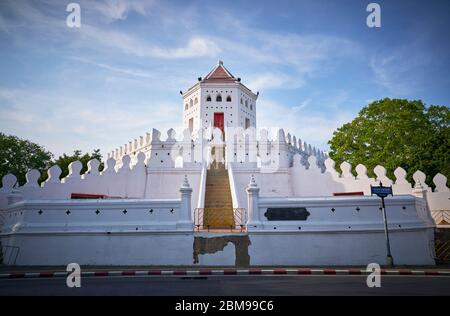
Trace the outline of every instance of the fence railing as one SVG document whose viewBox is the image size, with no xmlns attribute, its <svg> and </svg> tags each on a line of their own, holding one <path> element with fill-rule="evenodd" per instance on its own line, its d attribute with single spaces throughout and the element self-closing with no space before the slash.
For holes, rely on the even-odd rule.
<svg viewBox="0 0 450 316">
<path fill-rule="evenodd" d="M 15 265 L 20 251 L 20 248 L 15 246 L 3 246 L 2 244 L 1 248 L 0 259 L 0 263 L 4 264 L 5 265 Z"/>
<path fill-rule="evenodd" d="M 438 240 L 435 243 L 435 247 L 436 259 L 440 261 L 441 262 L 450 262 L 450 241 L 448 240 L 444 241 Z"/>
<path fill-rule="evenodd" d="M 235 226 L 240 228 L 241 231 L 244 231 L 246 229 L 247 219 L 247 212 L 245 208 L 234 208 L 233 211 L 233 215 Z"/>
<path fill-rule="evenodd" d="M 194 211 L 194 226 L 197 231 L 225 230 L 236 231 L 246 231 L 247 213 L 245 208 L 196 208 Z"/>
</svg>

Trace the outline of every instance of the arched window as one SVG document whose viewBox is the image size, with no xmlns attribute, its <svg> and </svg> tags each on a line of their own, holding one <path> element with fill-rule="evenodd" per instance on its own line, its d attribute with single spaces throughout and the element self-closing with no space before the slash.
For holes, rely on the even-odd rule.
<svg viewBox="0 0 450 316">
<path fill-rule="evenodd" d="M 226 101 L 229 102 L 231 102 L 231 96 L 227 96 L 227 97 Z"/>
<path fill-rule="evenodd" d="M 222 102 L 222 98 L 220 94 L 219 93 L 216 97 L 216 102 Z"/>
<path fill-rule="evenodd" d="M 186 103 L 185 106 L 185 110 L 189 109 L 188 108 L 188 103 Z"/>
<path fill-rule="evenodd" d="M 209 94 L 206 99 L 207 102 L 211 102 L 211 97 Z"/>
<path fill-rule="evenodd" d="M 190 107 L 194 106 L 193 105 L 193 100 L 191 98 L 190 103 Z"/>
<path fill-rule="evenodd" d="M 194 104 L 197 104 L 198 103 L 198 99 L 197 96 L 194 100 Z"/>
<path fill-rule="evenodd" d="M 254 105 L 250 104 L 250 110 L 253 110 L 253 106 Z"/>
<path fill-rule="evenodd" d="M 245 103 L 245 107 L 248 107 L 248 100 L 246 100 Z"/>
<path fill-rule="evenodd" d="M 243 99 L 241 97 L 240 102 L 242 106 L 243 103 Z"/>
</svg>

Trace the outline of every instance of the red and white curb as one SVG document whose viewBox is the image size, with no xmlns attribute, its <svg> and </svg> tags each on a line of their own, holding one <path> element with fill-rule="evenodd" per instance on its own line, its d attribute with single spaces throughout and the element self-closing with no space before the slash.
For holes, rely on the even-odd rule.
<svg viewBox="0 0 450 316">
<path fill-rule="evenodd" d="M 140 270 L 106 271 L 87 271 L 81 272 L 81 277 L 100 277 L 123 276 L 183 276 L 226 275 L 368 275 L 373 272 L 362 269 L 311 269 L 307 268 L 291 269 L 280 268 L 270 269 L 261 269 L 257 268 L 243 269 L 236 269 L 232 268 L 226 269 L 209 269 L 184 269 L 166 270 L 162 269 Z M 0 279 L 36 278 L 48 278 L 67 277 L 69 272 L 59 271 L 57 272 L 36 272 L 8 273 L 0 274 Z M 381 269 L 381 275 L 416 275 L 439 276 L 450 276 L 450 271 L 428 270 L 419 270 L 401 269 L 397 270 L 391 269 Z"/>
</svg>

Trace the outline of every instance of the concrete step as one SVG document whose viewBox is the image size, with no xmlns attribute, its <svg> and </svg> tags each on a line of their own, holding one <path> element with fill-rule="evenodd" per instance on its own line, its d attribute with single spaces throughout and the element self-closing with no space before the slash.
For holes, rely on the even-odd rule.
<svg viewBox="0 0 450 316">
<path fill-rule="evenodd" d="M 210 189 L 217 188 L 224 188 L 229 189 L 229 185 L 219 184 L 208 184 L 207 183 L 206 188 L 212 188 Z"/>
<path fill-rule="evenodd" d="M 231 192 L 230 189 L 222 188 L 212 188 L 214 189 L 209 189 L 204 192 L 208 195 L 205 196 L 211 196 L 215 194 L 225 193 L 229 193 Z"/>
<path fill-rule="evenodd" d="M 210 185 L 212 186 L 206 186 L 206 189 L 230 189 L 229 186 L 225 186 L 221 185 L 220 186 L 214 185 Z"/>
<path fill-rule="evenodd" d="M 222 168 L 220 169 L 211 169 L 207 171 L 206 186 L 205 190 L 204 225 L 212 227 L 225 227 L 234 225 L 233 210 L 232 205 L 231 192 L 229 182 L 228 173 L 226 169 Z"/>
</svg>

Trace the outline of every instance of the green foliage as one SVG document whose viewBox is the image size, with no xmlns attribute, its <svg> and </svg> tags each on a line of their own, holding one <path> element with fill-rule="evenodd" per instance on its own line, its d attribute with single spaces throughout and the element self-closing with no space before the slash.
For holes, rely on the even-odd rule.
<svg viewBox="0 0 450 316">
<path fill-rule="evenodd" d="M 27 140 L 21 139 L 15 136 L 0 133 L 0 179 L 6 174 L 11 173 L 16 176 L 20 185 L 22 185 L 27 181 L 25 176 L 28 170 L 32 169 L 36 169 L 43 173 L 43 171 L 50 167 L 53 155 L 43 147 L 37 144 Z"/>
<path fill-rule="evenodd" d="M 353 167 L 360 163 L 365 165 L 372 176 L 374 167 L 379 164 L 385 167 L 390 178 L 395 179 L 392 172 L 399 166 L 405 169 L 408 173 L 408 179 L 412 181 L 412 174 L 417 170 L 423 171 L 427 176 L 427 184 L 432 185 L 432 177 L 439 172 L 443 174 L 450 180 L 450 112 L 448 106 L 431 106 L 426 108 L 422 101 L 411 101 L 403 99 L 392 99 L 387 98 L 373 102 L 363 108 L 352 122 L 345 124 L 333 133 L 333 138 L 329 141 L 330 147 L 330 157 L 335 160 L 338 165 L 344 161 L 348 161 Z"/>
<path fill-rule="evenodd" d="M 100 149 L 96 149 L 90 154 L 87 153 L 83 154 L 81 150 L 75 150 L 73 154 L 71 155 L 64 154 L 56 159 L 52 165 L 57 165 L 61 168 L 62 172 L 60 177 L 61 179 L 67 176 L 69 172 L 69 168 L 68 167 L 70 163 L 78 160 L 82 163 L 82 167 L 81 174 L 84 174 L 88 168 L 87 163 L 92 159 L 96 159 L 101 161 L 102 157 L 101 152 L 100 154 Z M 48 176 L 46 173 L 40 180 L 45 181 Z M 103 163 L 101 163 L 98 170 L 103 171 Z"/>
<path fill-rule="evenodd" d="M 86 153 L 84 154 L 79 150 L 75 150 L 73 155 L 68 156 L 64 154 L 52 162 L 53 154 L 41 146 L 30 141 L 21 139 L 15 136 L 7 135 L 0 133 L 0 179 L 6 174 L 11 173 L 16 176 L 20 185 L 23 185 L 26 181 L 26 173 L 31 169 L 36 169 L 40 171 L 41 175 L 39 182 L 40 184 L 48 178 L 47 170 L 52 166 L 56 164 L 61 168 L 62 172 L 60 177 L 61 179 L 67 176 L 69 172 L 68 166 L 72 162 L 77 160 L 81 161 L 83 167 L 80 174 L 84 174 L 87 170 L 87 164 L 89 160 L 94 159 L 101 161 L 102 157 L 99 149 L 94 150 L 91 154 Z M 100 172 L 104 169 L 103 162 L 99 167 Z"/>
</svg>

